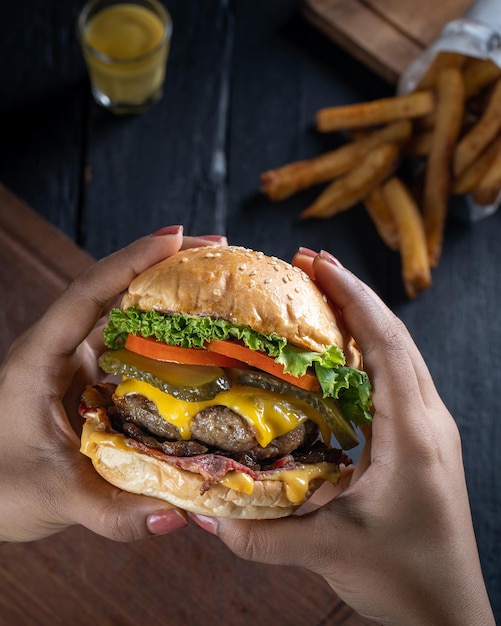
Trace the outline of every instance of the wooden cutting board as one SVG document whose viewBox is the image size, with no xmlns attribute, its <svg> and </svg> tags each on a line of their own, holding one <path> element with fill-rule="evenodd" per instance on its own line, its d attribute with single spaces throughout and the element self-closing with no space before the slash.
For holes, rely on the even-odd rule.
<svg viewBox="0 0 501 626">
<path fill-rule="evenodd" d="M 405 69 L 439 34 L 446 23 L 462 16 L 475 3 L 471 0 L 303 0 L 303 12 L 307 19 L 339 45 L 372 70 L 391 83 L 396 83 L 399 77 Z"/>
</svg>

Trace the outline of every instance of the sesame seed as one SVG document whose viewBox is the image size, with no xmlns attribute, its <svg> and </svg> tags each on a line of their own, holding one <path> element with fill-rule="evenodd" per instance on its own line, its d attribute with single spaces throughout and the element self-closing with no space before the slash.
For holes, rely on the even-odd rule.
<svg viewBox="0 0 501 626">
<path fill-rule="evenodd" d="M 242 264 L 238 266 L 238 270 L 243 271 L 247 268 L 246 264 Z"/>
<path fill-rule="evenodd" d="M 327 302 L 327 298 L 324 294 L 322 297 L 322 298 L 324 302 Z"/>
<path fill-rule="evenodd" d="M 282 279 L 283 282 L 286 283 L 290 280 L 289 279 L 287 276 L 283 276 Z"/>
<path fill-rule="evenodd" d="M 257 272 L 254 268 L 249 274 L 249 276 L 255 276 Z"/>
<path fill-rule="evenodd" d="M 310 278 L 309 280 L 309 277 L 305 274 L 302 275 L 302 280 L 305 282 L 309 282 Z"/>
<path fill-rule="evenodd" d="M 264 281 L 265 284 L 268 284 L 272 282 L 273 281 L 269 278 L 266 278 Z"/>
<path fill-rule="evenodd" d="M 300 289 L 297 285 L 295 288 L 295 292 L 298 293 L 300 292 Z"/>
<path fill-rule="evenodd" d="M 213 291 L 213 295 L 217 296 L 221 296 L 221 290 L 219 289 L 214 289 Z"/>
<path fill-rule="evenodd" d="M 215 254 L 211 252 L 207 252 L 204 256 L 206 257 L 204 258 L 214 258 Z"/>
<path fill-rule="evenodd" d="M 254 287 L 256 283 L 254 282 L 256 281 L 252 280 L 249 283 L 249 287 L 252 288 Z"/>
<path fill-rule="evenodd" d="M 181 263 L 185 263 L 188 262 L 188 258 L 186 257 L 182 257 L 180 260 Z"/>
<path fill-rule="evenodd" d="M 292 301 L 293 299 L 293 295 L 289 293 L 288 292 L 287 297 Z"/>
</svg>

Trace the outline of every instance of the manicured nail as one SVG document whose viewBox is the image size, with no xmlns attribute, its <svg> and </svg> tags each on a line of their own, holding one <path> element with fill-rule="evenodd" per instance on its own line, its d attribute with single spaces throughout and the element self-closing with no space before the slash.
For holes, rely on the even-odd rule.
<svg viewBox="0 0 501 626">
<path fill-rule="evenodd" d="M 218 523 L 216 518 L 198 514 L 190 514 L 195 523 L 205 530 L 211 534 L 216 535 L 217 533 Z"/>
<path fill-rule="evenodd" d="M 197 238 L 209 241 L 220 243 L 226 243 L 226 237 L 221 235 L 200 235 L 202 236 L 197 236 Z"/>
<path fill-rule="evenodd" d="M 318 253 L 315 251 L 305 247 L 300 247 L 298 251 L 300 254 L 308 257 L 312 258 L 316 257 Z"/>
<path fill-rule="evenodd" d="M 328 252 L 322 249 L 319 255 L 320 257 L 321 258 L 340 268 L 345 268 L 342 264 L 338 259 Z"/>
<path fill-rule="evenodd" d="M 149 532 L 154 535 L 166 534 L 180 529 L 187 526 L 187 520 L 181 512 L 175 509 L 167 509 L 150 515 L 148 516 L 146 521 Z"/>
<path fill-rule="evenodd" d="M 152 233 L 152 236 L 176 235 L 182 232 L 184 226 L 180 225 L 174 225 L 172 226 L 168 226 L 161 228 L 158 230 Z"/>
</svg>

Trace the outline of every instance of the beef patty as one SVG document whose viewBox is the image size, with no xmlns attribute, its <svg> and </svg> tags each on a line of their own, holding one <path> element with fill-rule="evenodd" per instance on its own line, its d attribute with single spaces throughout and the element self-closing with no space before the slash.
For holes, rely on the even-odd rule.
<svg viewBox="0 0 501 626">
<path fill-rule="evenodd" d="M 115 385 L 105 384 L 88 387 L 82 398 L 88 407 L 101 406 L 107 410 L 113 429 L 153 449 L 159 450 L 168 455 L 180 457 L 189 457 L 207 454 L 213 454 L 229 457 L 255 470 L 266 469 L 275 465 L 281 459 L 289 457 L 300 463 L 340 462 L 340 450 L 328 447 L 318 439 L 319 431 L 318 426 L 309 419 L 293 430 L 271 441 L 267 447 L 261 447 L 258 443 L 251 425 L 247 420 L 230 409 L 219 405 L 202 410 L 191 421 L 192 440 L 183 440 L 178 429 L 160 416 L 155 404 L 139 394 L 132 394 L 122 397 L 114 396 Z"/>
<path fill-rule="evenodd" d="M 318 426 L 309 420 L 292 431 L 272 440 L 268 446 L 262 448 L 257 441 L 251 424 L 241 416 L 225 406 L 217 405 L 203 410 L 194 416 L 191 422 L 192 441 L 182 440 L 179 430 L 160 416 L 154 403 L 139 394 L 131 394 L 121 397 L 114 397 L 115 411 L 113 417 L 113 425 L 127 435 L 135 439 L 140 439 L 147 445 L 155 448 L 154 439 L 164 452 L 178 456 L 190 456 L 216 450 L 232 454 L 248 456 L 255 462 L 286 455 L 299 448 L 311 445 L 318 438 Z"/>
</svg>

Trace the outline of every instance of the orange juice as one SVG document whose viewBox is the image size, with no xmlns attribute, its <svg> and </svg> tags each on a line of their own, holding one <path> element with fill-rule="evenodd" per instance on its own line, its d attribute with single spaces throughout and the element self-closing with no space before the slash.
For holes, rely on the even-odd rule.
<svg viewBox="0 0 501 626">
<path fill-rule="evenodd" d="M 159 11 L 155 12 L 141 3 L 126 2 L 108 5 L 89 16 L 84 25 L 80 25 L 83 50 L 89 71 L 93 92 L 99 103 L 122 112 L 126 112 L 156 100 L 161 96 L 170 37 L 171 24 L 167 13 L 160 4 Z"/>
</svg>

